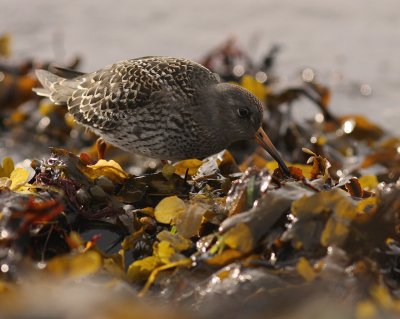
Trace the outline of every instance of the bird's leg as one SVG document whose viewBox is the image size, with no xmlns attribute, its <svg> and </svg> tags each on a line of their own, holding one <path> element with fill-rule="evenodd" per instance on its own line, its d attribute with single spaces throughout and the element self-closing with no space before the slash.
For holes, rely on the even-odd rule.
<svg viewBox="0 0 400 319">
<path fill-rule="evenodd" d="M 105 153 L 107 148 L 107 144 L 102 138 L 98 138 L 96 142 L 96 147 L 98 158 L 99 159 L 104 159 L 105 157 Z"/>
</svg>

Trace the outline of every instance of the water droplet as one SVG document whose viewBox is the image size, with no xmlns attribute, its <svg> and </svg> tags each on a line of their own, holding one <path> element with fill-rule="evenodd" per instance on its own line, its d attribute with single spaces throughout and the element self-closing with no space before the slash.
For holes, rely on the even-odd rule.
<svg viewBox="0 0 400 319">
<path fill-rule="evenodd" d="M 345 121 L 342 126 L 344 133 L 348 134 L 352 132 L 354 129 L 356 124 L 354 120 L 350 119 L 350 120 Z"/>
<path fill-rule="evenodd" d="M 267 191 L 269 185 L 272 179 L 272 178 L 269 174 L 266 179 L 262 181 L 260 188 L 261 192 L 263 192 Z"/>
<path fill-rule="evenodd" d="M 237 77 L 241 77 L 245 72 L 245 70 L 243 66 L 241 65 L 235 65 L 232 71 L 233 71 L 233 74 Z"/>
<path fill-rule="evenodd" d="M 360 87 L 360 93 L 364 96 L 370 96 L 372 93 L 372 89 L 370 85 L 366 84 L 362 84 Z"/>
<path fill-rule="evenodd" d="M 8 231 L 6 230 L 2 230 L 0 233 L 0 238 L 3 239 L 7 238 L 9 235 Z"/>
<path fill-rule="evenodd" d="M 38 124 L 38 128 L 41 130 L 44 130 L 50 123 L 50 118 L 46 116 L 47 117 L 44 117 L 40 120 Z"/>
<path fill-rule="evenodd" d="M 310 142 L 314 144 L 317 142 L 317 137 L 313 136 L 310 138 Z"/>
<path fill-rule="evenodd" d="M 38 268 L 40 269 L 44 269 L 46 267 L 46 263 L 42 262 L 38 262 L 37 265 Z"/>
<path fill-rule="evenodd" d="M 7 273 L 9 270 L 9 265 L 7 264 L 2 264 L 0 268 L 3 273 Z"/>
<path fill-rule="evenodd" d="M 268 79 L 268 75 L 264 72 L 260 71 L 256 73 L 255 76 L 256 81 L 258 81 L 260 83 L 265 83 Z"/>
<path fill-rule="evenodd" d="M 236 268 L 232 270 L 231 275 L 232 278 L 238 278 L 241 272 L 239 268 Z"/>
<path fill-rule="evenodd" d="M 344 132 L 343 129 L 337 129 L 335 133 L 337 137 L 339 137 L 343 136 Z"/>
<path fill-rule="evenodd" d="M 322 123 L 324 120 L 324 115 L 321 113 L 317 113 L 315 116 L 315 121 L 318 123 Z"/>
<path fill-rule="evenodd" d="M 311 82 L 313 81 L 315 77 L 315 73 L 313 69 L 309 68 L 304 68 L 301 74 L 301 76 L 304 82 Z"/>
</svg>

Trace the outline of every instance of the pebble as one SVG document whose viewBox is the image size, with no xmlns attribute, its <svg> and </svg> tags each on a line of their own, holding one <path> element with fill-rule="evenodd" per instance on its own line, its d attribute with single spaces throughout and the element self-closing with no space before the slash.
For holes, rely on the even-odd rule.
<svg viewBox="0 0 400 319">
<path fill-rule="evenodd" d="M 94 199 L 99 200 L 104 200 L 106 196 L 106 194 L 104 190 L 100 186 L 96 185 L 95 185 L 90 188 L 90 192 Z"/>
<path fill-rule="evenodd" d="M 90 203 L 90 202 L 92 199 L 92 198 L 88 191 L 82 188 L 78 190 L 76 195 L 78 202 L 82 205 Z"/>
<path fill-rule="evenodd" d="M 95 184 L 100 187 L 107 193 L 113 193 L 114 191 L 114 185 L 112 181 L 106 176 L 102 175 L 103 176 L 99 176 L 95 181 Z"/>
</svg>

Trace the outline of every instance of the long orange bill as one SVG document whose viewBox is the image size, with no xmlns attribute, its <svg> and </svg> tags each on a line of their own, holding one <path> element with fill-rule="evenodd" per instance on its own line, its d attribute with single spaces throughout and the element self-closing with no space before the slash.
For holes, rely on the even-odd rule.
<svg viewBox="0 0 400 319">
<path fill-rule="evenodd" d="M 290 176 L 290 171 L 284 162 L 282 158 L 275 147 L 274 146 L 269 138 L 262 128 L 261 126 L 256 133 L 255 140 L 256 138 L 257 143 L 265 149 L 279 165 L 281 170 L 282 170 L 285 175 Z"/>
</svg>

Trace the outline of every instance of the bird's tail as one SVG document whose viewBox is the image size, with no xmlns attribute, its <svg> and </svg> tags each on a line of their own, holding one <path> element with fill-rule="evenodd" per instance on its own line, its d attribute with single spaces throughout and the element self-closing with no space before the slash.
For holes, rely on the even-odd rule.
<svg viewBox="0 0 400 319">
<path fill-rule="evenodd" d="M 44 96 L 50 98 L 50 100 L 56 104 L 62 105 L 66 105 L 68 100 L 72 95 L 74 91 L 78 88 L 79 81 L 72 79 L 66 79 L 50 72 L 45 70 L 36 70 L 36 75 L 38 80 L 42 84 L 43 88 L 33 88 L 33 91 L 40 96 Z"/>
</svg>

